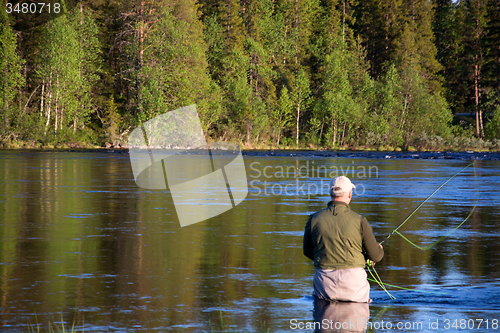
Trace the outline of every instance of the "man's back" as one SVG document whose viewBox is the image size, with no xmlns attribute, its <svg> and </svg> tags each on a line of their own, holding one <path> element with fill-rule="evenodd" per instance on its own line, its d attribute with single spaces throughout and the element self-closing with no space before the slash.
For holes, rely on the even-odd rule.
<svg viewBox="0 0 500 333">
<path fill-rule="evenodd" d="M 364 268 L 366 257 L 376 262 L 381 260 L 384 254 L 382 246 L 376 241 L 371 227 L 365 218 L 350 210 L 349 206 L 354 186 L 346 176 L 340 176 L 331 181 L 330 188 L 330 195 L 332 199 L 326 208 L 310 216 L 304 231 L 303 246 L 304 255 L 313 260 L 316 270 L 313 279 L 314 295 L 320 299 L 359 302 L 371 302 L 369 295 L 370 288 Z"/>
<path fill-rule="evenodd" d="M 364 267 L 365 260 L 362 254 L 362 247 L 361 224 L 362 217 L 358 214 L 350 210 L 347 204 L 340 202 L 334 202 L 324 209 L 312 215 L 310 219 L 310 238 L 313 251 L 313 258 L 315 267 L 325 269 L 341 269 L 357 267 Z"/>
</svg>

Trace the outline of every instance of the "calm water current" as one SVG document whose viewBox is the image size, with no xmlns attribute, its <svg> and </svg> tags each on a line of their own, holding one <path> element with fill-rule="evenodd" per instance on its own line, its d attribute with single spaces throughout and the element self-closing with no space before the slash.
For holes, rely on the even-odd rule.
<svg viewBox="0 0 500 333">
<path fill-rule="evenodd" d="M 406 325 L 406 332 L 433 332 L 500 331 L 500 153 L 379 153 L 357 152 L 244 152 L 250 194 L 241 204 L 223 214 L 205 221 L 180 228 L 170 191 L 141 189 L 135 184 L 127 151 L 5 151 L 0 151 L 0 329 L 6 332 L 26 332 L 38 322 L 42 332 L 50 325 L 73 324 L 87 332 L 201 332 L 205 331 L 270 332 L 313 331 L 298 329 L 311 324 L 314 315 L 321 324 L 339 316 L 367 312 L 376 332 L 390 332 L 386 325 Z M 382 240 L 423 200 L 450 177 L 475 159 L 477 177 L 473 168 L 466 169 L 432 197 L 400 230 L 409 239 L 419 245 L 429 244 L 461 223 L 476 205 L 476 209 L 469 220 L 448 238 L 426 252 L 416 248 L 395 234 L 384 243 L 385 258 L 375 267 L 383 282 L 399 287 L 417 289 L 411 291 L 388 287 L 394 301 L 375 283 L 371 283 L 372 304 L 354 308 L 349 303 L 327 306 L 316 304 L 311 296 L 314 265 L 302 255 L 302 234 L 308 215 L 326 206 L 328 201 L 326 185 L 333 176 L 345 174 L 358 185 L 350 207 L 368 219 L 378 240 Z"/>
</svg>

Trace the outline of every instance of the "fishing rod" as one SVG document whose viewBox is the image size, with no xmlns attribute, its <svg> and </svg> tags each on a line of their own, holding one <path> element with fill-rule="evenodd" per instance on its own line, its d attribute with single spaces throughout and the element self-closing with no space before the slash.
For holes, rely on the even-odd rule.
<svg viewBox="0 0 500 333">
<path fill-rule="evenodd" d="M 423 201 L 383 240 L 380 244 L 384 243 L 388 239 L 395 233 L 401 236 L 405 240 L 415 247 L 421 250 L 427 250 L 431 248 L 448 237 L 449 237 L 451 233 L 455 231 L 459 228 L 471 217 L 477 206 L 476 203 L 466 218 L 457 226 L 450 231 L 445 235 L 440 237 L 432 243 L 426 246 L 419 246 L 411 241 L 406 237 L 398 231 L 411 217 L 415 212 L 419 209 L 438 191 L 443 187 L 450 181 L 459 174 L 469 167 L 474 165 L 474 171 L 475 179 L 477 182 L 477 177 L 475 165 L 476 161 L 474 161 L 463 168 L 451 177 L 445 182 L 440 186 Z M 368 278 L 368 280 L 375 282 L 388 294 L 391 299 L 395 299 L 395 297 L 389 292 L 385 286 L 389 286 L 404 290 L 424 292 L 424 291 L 396 286 L 382 282 L 381 278 L 375 270 L 374 263 L 368 260 L 366 264 L 366 268 L 372 277 L 373 279 Z"/>
<path fill-rule="evenodd" d="M 473 161 L 473 162 L 463 168 L 447 180 L 432 193 L 413 210 L 396 228 L 392 230 L 392 231 L 385 239 L 380 242 L 380 244 L 382 244 L 387 240 L 394 234 L 396 233 L 400 235 L 401 235 L 398 231 L 398 229 L 402 227 L 414 214 L 414 213 L 422 207 L 430 198 L 450 181 L 463 171 L 471 166 L 475 166 L 476 161 Z M 468 214 L 470 215 L 459 225 L 461 226 L 468 218 L 472 214 Z M 474 210 L 476 206 L 475 205 L 472 211 L 474 211 Z"/>
</svg>

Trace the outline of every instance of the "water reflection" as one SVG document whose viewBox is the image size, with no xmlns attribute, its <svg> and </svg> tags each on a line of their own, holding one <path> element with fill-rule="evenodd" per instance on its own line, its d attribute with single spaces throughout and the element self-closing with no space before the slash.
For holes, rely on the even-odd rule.
<svg viewBox="0 0 500 333">
<path fill-rule="evenodd" d="M 63 317 L 67 323 L 84 322 L 87 331 L 151 332 L 197 332 L 209 330 L 208 322 L 223 319 L 225 327 L 237 331 L 259 331 L 262 324 L 272 332 L 289 332 L 291 318 L 312 321 L 312 278 L 315 266 L 302 255 L 302 234 L 308 215 L 325 207 L 329 199 L 320 191 L 323 174 L 315 169 L 309 175 L 304 167 L 297 178 L 292 169 L 315 164 L 330 170 L 347 170 L 351 166 L 377 169 L 372 178 L 353 179 L 365 185 L 365 193 L 354 198 L 353 209 L 369 219 L 377 238 L 381 240 L 439 185 L 469 162 L 460 160 L 379 159 L 368 156 L 312 156 L 300 153 L 271 156 L 254 154 L 245 156 L 249 180 L 261 191 L 261 195 L 250 195 L 238 207 L 212 219 L 180 229 L 169 191 L 149 191 L 136 187 L 127 152 L 56 152 L 0 151 L 0 330 L 25 333 L 28 322 L 48 323 Z M 449 238 L 427 252 L 415 249 L 398 236 L 391 237 L 384 245 L 386 256 L 376 269 L 384 282 L 399 286 L 437 292 L 430 294 L 390 290 L 398 299 L 392 302 L 377 286 L 372 285 L 370 310 L 373 314 L 386 305 L 392 306 L 383 316 L 382 320 L 434 320 L 448 317 L 493 319 L 498 317 L 500 290 L 499 173 L 500 161 L 484 161 L 478 162 L 479 196 L 478 209 L 467 223 Z M 462 221 L 471 209 L 469 174 L 457 178 L 434 196 L 401 230 L 410 240 L 421 244 L 430 243 Z M 262 174 L 249 168 L 252 162 Z M 270 195 L 265 195 L 264 181 Z"/>
<path fill-rule="evenodd" d="M 331 302 L 315 298 L 314 301 L 314 312 L 315 332 L 365 332 L 370 315 L 369 307 L 369 303 L 343 302 Z"/>
</svg>

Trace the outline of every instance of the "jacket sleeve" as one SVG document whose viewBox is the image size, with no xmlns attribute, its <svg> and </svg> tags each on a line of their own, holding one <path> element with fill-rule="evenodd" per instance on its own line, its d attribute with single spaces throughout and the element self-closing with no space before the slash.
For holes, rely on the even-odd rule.
<svg viewBox="0 0 500 333">
<path fill-rule="evenodd" d="M 304 232 L 303 243 L 303 254 L 308 258 L 312 260 L 314 260 L 314 247 L 312 242 L 311 233 L 311 222 L 312 216 L 310 216 L 308 221 L 307 222 Z"/>
<path fill-rule="evenodd" d="M 380 261 L 383 257 L 385 251 L 380 247 L 373 234 L 372 228 L 368 222 L 367 222 L 366 218 L 362 217 L 361 222 L 361 234 L 362 238 L 363 248 L 366 252 L 365 257 L 376 262 Z"/>
</svg>

